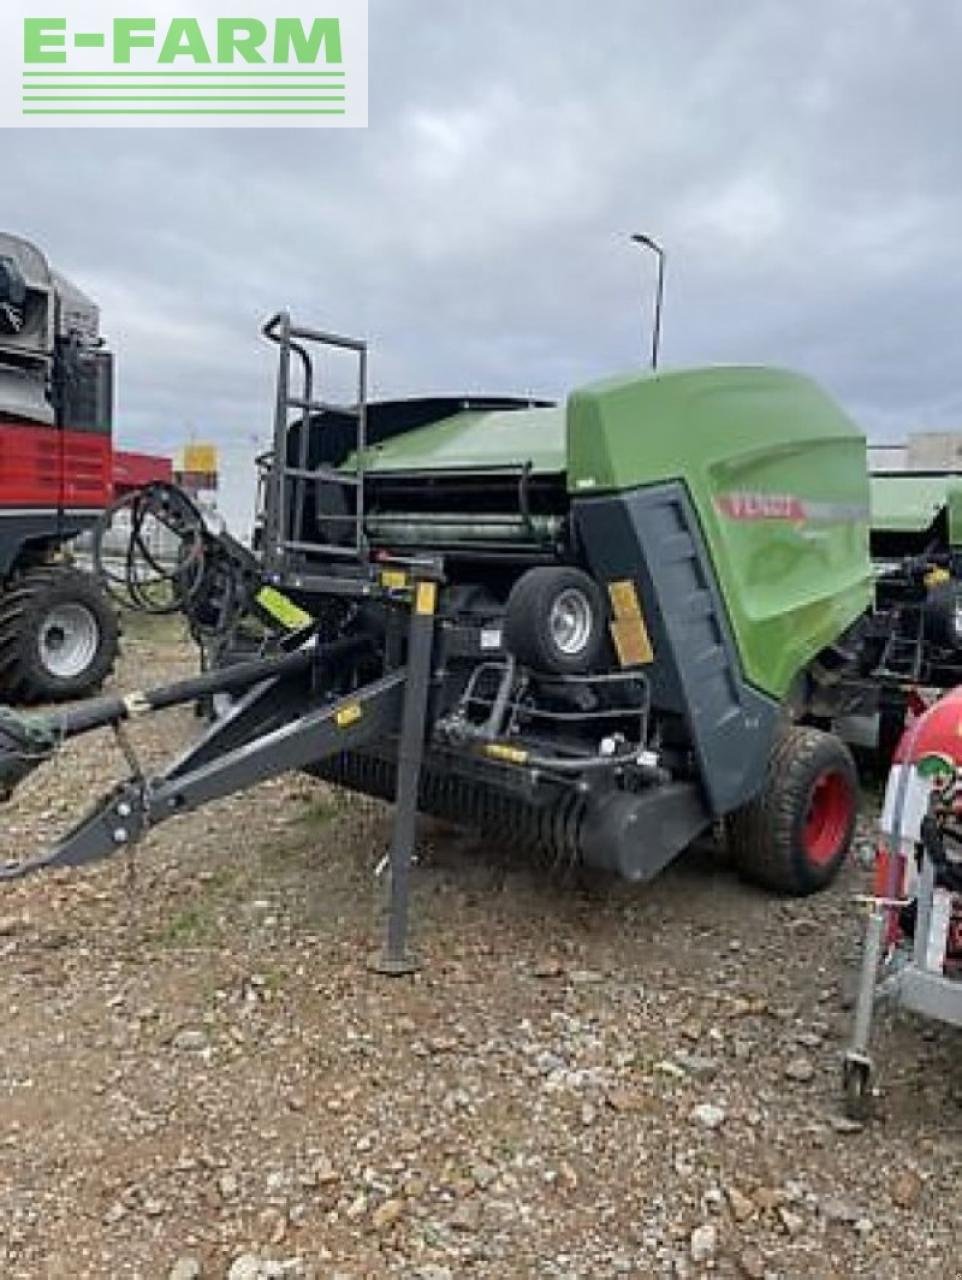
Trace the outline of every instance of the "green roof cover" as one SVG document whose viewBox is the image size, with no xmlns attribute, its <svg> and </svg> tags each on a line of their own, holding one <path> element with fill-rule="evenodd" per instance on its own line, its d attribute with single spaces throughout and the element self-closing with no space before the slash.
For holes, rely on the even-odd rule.
<svg viewBox="0 0 962 1280">
<path fill-rule="evenodd" d="M 566 420 L 564 407 L 537 407 L 529 409 L 480 411 L 469 410 L 396 436 L 366 449 L 365 466 L 369 472 L 415 471 L 502 470 L 530 463 L 535 473 L 563 473 L 566 465 Z"/>
<path fill-rule="evenodd" d="M 957 478 L 950 475 L 929 475 L 907 472 L 906 473 L 871 476 L 870 483 L 871 526 L 876 531 L 907 532 L 923 532 L 930 527 L 947 502 L 950 488 L 959 486 Z"/>
</svg>

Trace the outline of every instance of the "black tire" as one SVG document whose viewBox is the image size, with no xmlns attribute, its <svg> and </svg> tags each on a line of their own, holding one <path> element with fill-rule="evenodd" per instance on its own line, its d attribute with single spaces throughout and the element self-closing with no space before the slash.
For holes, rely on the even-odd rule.
<svg viewBox="0 0 962 1280">
<path fill-rule="evenodd" d="M 924 602 L 924 614 L 926 638 L 935 644 L 956 650 L 962 649 L 962 585 L 954 581 L 944 581 L 929 589 Z"/>
<path fill-rule="evenodd" d="M 728 824 L 730 846 L 737 869 L 747 879 L 775 891 L 800 896 L 823 889 L 834 879 L 849 849 L 857 819 L 858 785 L 855 764 L 848 748 L 838 737 L 810 727 L 792 726 L 781 732 L 771 752 L 765 785 L 757 797 L 730 816 Z"/>
<path fill-rule="evenodd" d="M 7 590 L 0 592 L 0 700 L 15 703 L 52 702 L 80 698 L 98 690 L 112 670 L 118 651 L 118 621 L 109 600 L 91 575 L 66 566 L 53 565 L 31 569 L 12 581 Z M 83 637 L 69 662 L 61 645 L 61 657 L 57 659 L 57 636 L 70 635 L 63 623 L 70 618 Z"/>
<path fill-rule="evenodd" d="M 559 674 L 583 674 L 599 668 L 607 646 L 606 613 L 605 599 L 600 589 L 591 577 L 579 569 L 563 566 L 543 566 L 528 570 L 514 583 L 507 600 L 504 625 L 504 644 L 520 663 L 537 671 Z M 572 602 L 576 611 L 581 610 L 581 623 L 572 624 L 570 643 L 565 646 L 552 626 L 554 611 L 562 605 L 562 598 Z"/>
</svg>

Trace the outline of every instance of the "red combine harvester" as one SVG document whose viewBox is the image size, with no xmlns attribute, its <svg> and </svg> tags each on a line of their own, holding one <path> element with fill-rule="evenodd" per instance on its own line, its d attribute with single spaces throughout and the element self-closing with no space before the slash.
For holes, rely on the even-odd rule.
<svg viewBox="0 0 962 1280">
<path fill-rule="evenodd" d="M 111 669 L 117 653 L 117 622 L 111 605 L 94 577 L 64 560 L 64 545 L 91 526 L 113 499 L 112 412 L 112 358 L 99 334 L 99 309 L 72 284 L 51 270 L 42 251 L 19 237 L 0 232 L 0 703 L 50 701 L 81 697 L 98 688 Z"/>
</svg>

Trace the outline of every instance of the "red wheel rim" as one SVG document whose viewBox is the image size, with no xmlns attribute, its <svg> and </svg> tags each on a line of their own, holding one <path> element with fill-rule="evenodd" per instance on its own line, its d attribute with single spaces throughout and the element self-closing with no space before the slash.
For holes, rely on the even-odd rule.
<svg viewBox="0 0 962 1280">
<path fill-rule="evenodd" d="M 812 790 L 802 832 L 802 841 L 805 854 L 812 863 L 819 866 L 827 864 L 838 855 L 846 838 L 852 816 L 854 797 L 849 781 L 843 773 L 836 771 L 822 773 L 816 781 Z"/>
</svg>

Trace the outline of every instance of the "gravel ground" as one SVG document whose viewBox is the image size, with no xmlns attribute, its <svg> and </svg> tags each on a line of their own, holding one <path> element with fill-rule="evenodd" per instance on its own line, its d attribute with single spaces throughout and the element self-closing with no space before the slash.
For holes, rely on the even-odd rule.
<svg viewBox="0 0 962 1280">
<path fill-rule="evenodd" d="M 867 873 L 850 867 L 833 890 L 812 900 L 782 902 L 746 887 L 705 850 L 684 857 L 650 889 L 573 890 L 467 837 L 425 823 L 413 892 L 420 974 L 395 981 L 373 975 L 365 962 L 382 935 L 383 892 L 373 876 L 391 829 L 384 807 L 293 776 L 169 823 L 143 845 L 132 881 L 122 860 L 78 874 L 47 875 L 5 891 L 0 907 L 0 1002 L 6 1014 L 0 1045 L 0 1256 L 2 1277 L 353 1278 L 694 1276 L 939 1278 L 961 1276 L 962 1079 L 951 1032 L 888 1016 L 878 1026 L 881 1098 L 864 1130 L 842 1121 L 838 1103 L 839 1061 L 851 1018 L 841 999 L 861 935 L 853 899 Z M 96 735 L 68 748 L 2 811 L 3 853 L 23 854 L 58 833 L 122 768 L 110 736 Z M 128 687 L 190 671 L 191 653 L 169 638 L 131 638 L 117 683 Z M 135 737 L 148 760 L 161 761 L 197 730 L 184 711 L 138 724 Z"/>
</svg>

